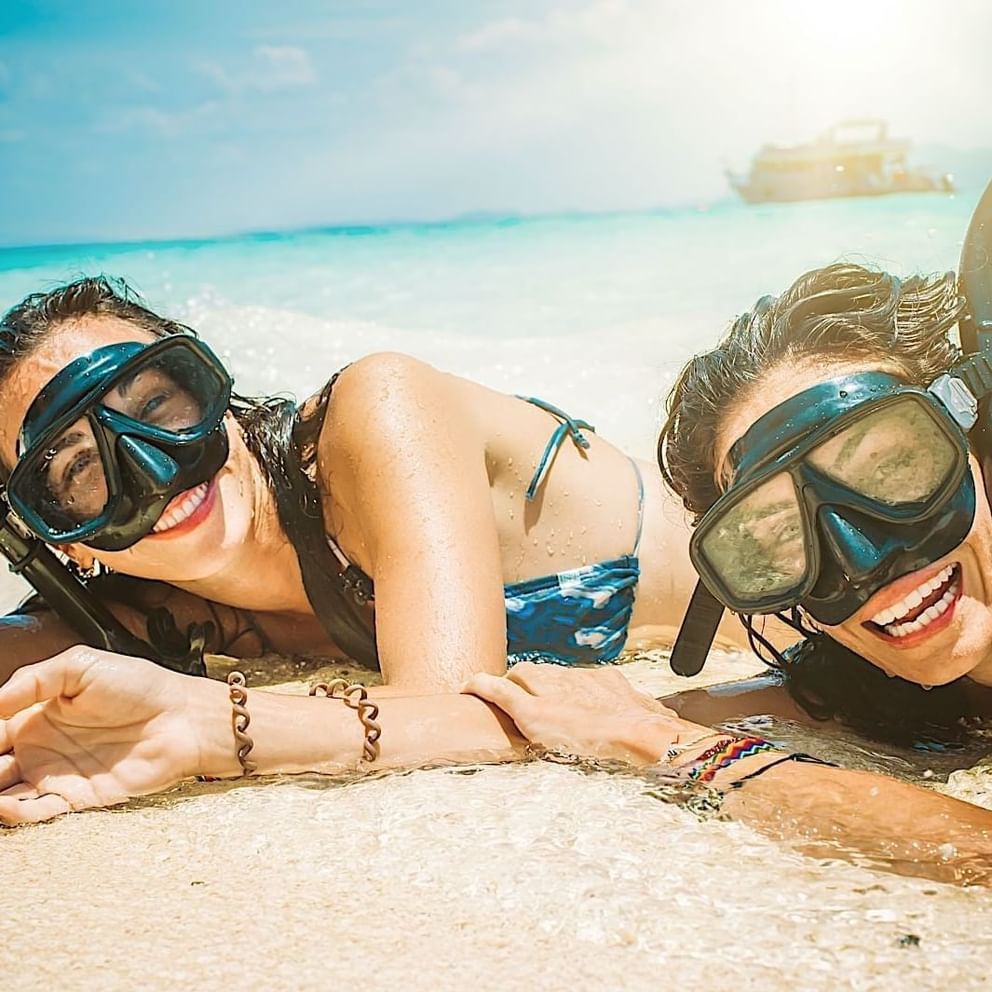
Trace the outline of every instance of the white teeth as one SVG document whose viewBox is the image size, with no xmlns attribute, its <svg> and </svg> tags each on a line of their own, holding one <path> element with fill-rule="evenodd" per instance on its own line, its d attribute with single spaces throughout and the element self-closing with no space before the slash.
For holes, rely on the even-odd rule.
<svg viewBox="0 0 992 992">
<path fill-rule="evenodd" d="M 209 483 L 204 483 L 188 491 L 188 492 L 179 503 L 162 516 L 153 528 L 153 533 L 159 533 L 169 530 L 185 520 L 203 503 L 209 487 Z"/>
<path fill-rule="evenodd" d="M 949 581 L 954 573 L 954 565 L 946 567 L 937 575 L 923 583 L 911 592 L 902 600 L 872 617 L 872 622 L 883 627 L 891 624 L 920 606 L 925 598 Z"/>
<path fill-rule="evenodd" d="M 959 584 L 956 580 L 944 593 L 939 600 L 926 609 L 923 613 L 914 620 L 903 624 L 894 624 L 890 622 L 882 625 L 886 633 L 892 637 L 903 637 L 923 629 L 947 611 L 953 603 L 959 592 Z"/>
</svg>

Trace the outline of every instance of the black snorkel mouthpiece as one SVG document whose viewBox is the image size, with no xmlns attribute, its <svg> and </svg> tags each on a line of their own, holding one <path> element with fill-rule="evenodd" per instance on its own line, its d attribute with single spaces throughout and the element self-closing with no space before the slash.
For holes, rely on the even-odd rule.
<svg viewBox="0 0 992 992">
<path fill-rule="evenodd" d="M 713 596 L 700 580 L 696 585 L 684 620 L 681 626 L 673 648 L 670 663 L 673 672 L 679 676 L 690 677 L 697 675 L 703 668 L 724 612 L 724 605 Z"/>
</svg>

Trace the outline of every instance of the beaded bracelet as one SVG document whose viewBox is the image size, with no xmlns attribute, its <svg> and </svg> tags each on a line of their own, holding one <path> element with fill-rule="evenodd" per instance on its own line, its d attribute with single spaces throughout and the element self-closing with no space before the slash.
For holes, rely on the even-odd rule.
<svg viewBox="0 0 992 992">
<path fill-rule="evenodd" d="M 316 696 L 319 692 L 328 698 L 339 699 L 356 711 L 364 729 L 363 758 L 370 763 L 375 761 L 379 755 L 379 742 L 382 732 L 381 726 L 377 721 L 379 709 L 375 703 L 369 700 L 366 688 L 359 683 L 349 683 L 343 679 L 337 678 L 328 683 L 317 683 L 310 688 L 309 695 Z"/>
</svg>

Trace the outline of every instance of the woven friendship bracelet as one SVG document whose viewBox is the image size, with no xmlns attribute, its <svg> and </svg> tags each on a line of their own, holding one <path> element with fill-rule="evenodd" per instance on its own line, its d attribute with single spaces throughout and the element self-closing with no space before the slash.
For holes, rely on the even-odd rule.
<svg viewBox="0 0 992 992">
<path fill-rule="evenodd" d="M 246 680 L 244 674 L 239 671 L 233 671 L 228 674 L 227 680 L 232 708 L 232 726 L 238 759 L 241 766 L 243 775 L 251 775 L 257 768 L 257 764 L 248 757 L 254 746 L 253 740 L 246 732 L 251 721 L 246 704 L 247 703 Z"/>
<path fill-rule="evenodd" d="M 757 754 L 776 750 L 775 746 L 764 739 L 752 737 L 731 740 L 726 747 L 711 754 L 708 751 L 706 761 L 700 756 L 689 775 L 691 781 L 703 783 L 711 781 L 717 772 L 740 760 Z"/>
<path fill-rule="evenodd" d="M 371 763 L 375 761 L 379 755 L 379 742 L 382 732 L 381 726 L 377 721 L 379 710 L 377 704 L 369 700 L 366 688 L 358 683 L 349 683 L 339 678 L 327 683 L 317 683 L 310 688 L 309 695 L 314 696 L 322 694 L 328 698 L 339 699 L 356 711 L 364 730 L 363 759 Z"/>
<path fill-rule="evenodd" d="M 718 740 L 709 748 L 698 755 L 694 759 L 683 766 L 679 766 L 679 771 L 686 767 L 695 770 L 697 766 L 701 769 L 706 765 L 708 761 L 721 753 L 734 742 L 735 738 L 729 737 L 723 737 Z M 694 780 L 694 777 L 690 771 L 690 779 Z"/>
</svg>

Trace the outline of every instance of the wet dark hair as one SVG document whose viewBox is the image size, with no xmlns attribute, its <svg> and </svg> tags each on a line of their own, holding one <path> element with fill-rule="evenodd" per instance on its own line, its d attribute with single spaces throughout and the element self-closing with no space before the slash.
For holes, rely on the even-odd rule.
<svg viewBox="0 0 992 992">
<path fill-rule="evenodd" d="M 119 318 L 159 338 L 176 334 L 199 335 L 187 325 L 159 315 L 146 306 L 139 295 L 121 279 L 102 275 L 81 278 L 48 291 L 29 295 L 0 318 L 0 390 L 16 365 L 31 355 L 58 326 L 93 317 Z M 296 550 L 325 540 L 322 521 L 313 509 L 319 502 L 312 480 L 305 480 L 291 451 L 297 408 L 295 401 L 280 397 L 249 397 L 233 393 L 230 407 L 240 426 L 247 447 L 258 463 L 269 487 L 276 497 L 280 523 Z M 322 589 L 324 602 L 333 610 L 334 641 L 355 660 L 378 668 L 374 639 L 339 584 L 330 576 Z"/>
<path fill-rule="evenodd" d="M 722 493 L 714 460 L 718 435 L 727 413 L 748 398 L 769 372 L 784 364 L 863 359 L 892 366 L 909 383 L 925 387 L 960 358 L 960 350 L 949 335 L 965 307 L 953 272 L 905 279 L 850 263 L 839 263 L 804 273 L 780 297 L 763 297 L 750 311 L 738 316 L 717 348 L 693 358 L 680 373 L 667 401 L 667 416 L 658 441 L 658 462 L 665 479 L 697 522 Z M 781 655 L 752 636 L 752 646 L 761 659 L 783 671 L 790 694 L 815 718 L 841 720 L 872 736 L 912 743 L 924 739 L 957 737 L 961 718 L 973 715 L 964 679 L 927 691 L 917 684 L 887 676 L 874 665 L 804 624 L 800 609 L 780 618 L 803 634 L 803 643 Z M 744 625 L 754 634 L 752 619 L 743 616 Z"/>
</svg>

